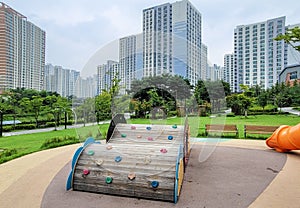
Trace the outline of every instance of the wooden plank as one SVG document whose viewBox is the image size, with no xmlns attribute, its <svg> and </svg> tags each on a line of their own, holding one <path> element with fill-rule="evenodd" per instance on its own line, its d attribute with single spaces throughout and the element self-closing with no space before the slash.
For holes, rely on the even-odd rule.
<svg viewBox="0 0 300 208">
<path fill-rule="evenodd" d="M 116 195 L 127 196 L 141 198 L 158 200 L 169 201 L 173 202 L 174 198 L 174 191 L 170 190 L 171 191 L 162 191 L 158 189 L 157 190 L 145 189 L 130 189 L 132 190 L 124 189 L 126 190 L 120 189 L 112 189 L 112 188 L 108 186 L 103 188 L 104 187 L 99 187 L 95 185 L 89 185 L 88 189 L 89 189 L 90 192 L 94 192 L 99 193 Z M 75 185 L 74 186 L 74 190 L 84 191 L 88 190 L 85 184 L 77 184 Z"/>
<path fill-rule="evenodd" d="M 152 180 L 149 176 L 144 176 L 138 175 L 136 179 L 133 180 L 135 181 L 130 181 L 127 177 L 127 173 L 124 177 L 124 175 L 118 175 L 112 174 L 108 176 L 113 177 L 113 180 L 111 186 L 116 187 L 129 189 L 135 187 L 140 187 L 151 188 L 152 190 L 151 183 L 154 180 L 159 182 L 159 188 L 162 189 L 174 189 L 174 177 L 172 178 L 154 177 L 154 175 Z M 79 172 L 78 174 L 75 174 L 74 181 L 74 183 L 81 183 L 92 184 L 102 186 L 107 186 L 106 181 L 105 183 L 106 178 L 108 175 L 103 175 L 97 176 L 89 175 L 84 178 L 82 176 Z"/>
<path fill-rule="evenodd" d="M 112 173 L 116 174 L 120 174 L 126 176 L 131 172 L 133 172 L 136 174 L 147 177 L 153 176 L 162 177 L 174 177 L 175 175 L 175 166 L 172 166 L 164 168 L 157 168 L 135 167 L 131 167 L 123 168 L 125 167 L 107 166 L 103 166 L 99 167 L 93 166 L 78 166 L 76 169 L 76 173 L 78 173 L 82 175 L 84 169 L 88 169 L 91 173 L 98 175 L 108 175 Z"/>
<path fill-rule="evenodd" d="M 279 128 L 279 126 L 266 126 L 250 125 L 244 125 L 244 137 L 247 137 L 247 134 L 272 134 L 275 130 Z"/>
</svg>

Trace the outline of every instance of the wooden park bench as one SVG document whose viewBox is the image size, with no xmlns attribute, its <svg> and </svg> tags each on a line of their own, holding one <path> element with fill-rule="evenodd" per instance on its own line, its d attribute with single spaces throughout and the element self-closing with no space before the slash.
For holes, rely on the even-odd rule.
<svg viewBox="0 0 300 208">
<path fill-rule="evenodd" d="M 215 134 L 220 133 L 222 134 L 227 133 L 234 133 L 236 138 L 238 138 L 238 129 L 236 125 L 214 124 L 206 124 L 205 127 L 205 132 L 206 136 L 212 133 L 217 133 Z"/>
<path fill-rule="evenodd" d="M 244 136 L 246 139 L 247 135 L 248 134 L 271 134 L 280 126 L 267 126 L 251 125 L 244 125 Z"/>
</svg>

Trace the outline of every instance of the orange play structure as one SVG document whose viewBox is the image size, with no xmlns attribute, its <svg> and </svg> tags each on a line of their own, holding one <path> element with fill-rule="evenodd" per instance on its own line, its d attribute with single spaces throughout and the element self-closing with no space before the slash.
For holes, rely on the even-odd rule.
<svg viewBox="0 0 300 208">
<path fill-rule="evenodd" d="M 276 151 L 281 152 L 287 152 L 293 150 L 299 150 L 300 148 L 300 122 L 298 125 L 294 126 L 289 126 L 285 125 L 281 126 L 276 130 L 274 132 L 266 141 L 266 144 L 270 147 L 275 149 Z"/>
</svg>

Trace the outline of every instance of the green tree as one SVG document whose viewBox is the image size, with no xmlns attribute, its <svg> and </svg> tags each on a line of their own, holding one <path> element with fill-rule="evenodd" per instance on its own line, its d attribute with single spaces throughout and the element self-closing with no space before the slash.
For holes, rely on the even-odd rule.
<svg viewBox="0 0 300 208">
<path fill-rule="evenodd" d="M 6 96 L 0 95 L 0 137 L 2 137 L 3 127 L 3 115 L 7 113 L 7 110 L 8 112 L 11 108 L 11 107 L 9 103 L 8 98 Z"/>
<path fill-rule="evenodd" d="M 300 51 L 300 45 L 298 44 L 296 44 L 300 42 L 300 29 L 297 25 L 296 27 L 287 29 L 285 33 L 286 34 L 282 34 L 278 35 L 275 39 L 276 41 L 280 41 L 282 40 L 286 42 L 286 43 L 290 45 L 297 50 Z"/>
<path fill-rule="evenodd" d="M 265 92 L 261 93 L 260 93 L 257 98 L 258 105 L 262 107 L 263 108 L 263 112 L 264 112 L 264 108 L 267 106 L 269 98 L 268 94 Z"/>
<path fill-rule="evenodd" d="M 32 96 L 32 99 L 29 104 L 31 105 L 29 106 L 33 113 L 34 113 L 34 117 L 36 122 L 36 127 L 38 127 L 39 126 L 38 121 L 38 119 L 42 110 L 43 110 L 43 98 L 42 98 L 39 96 Z"/>
<path fill-rule="evenodd" d="M 95 107 L 97 122 L 105 120 L 111 118 L 111 102 L 112 98 L 110 93 L 106 91 L 103 91 L 100 95 L 96 96 L 95 101 Z"/>
</svg>

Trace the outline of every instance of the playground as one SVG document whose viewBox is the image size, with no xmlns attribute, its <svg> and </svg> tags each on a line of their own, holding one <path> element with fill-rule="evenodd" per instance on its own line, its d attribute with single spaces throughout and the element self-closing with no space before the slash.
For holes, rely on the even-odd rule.
<svg viewBox="0 0 300 208">
<path fill-rule="evenodd" d="M 74 160 L 74 155 L 81 145 L 74 145 L 47 150 L 22 157 L 0 165 L 0 203 L 10 207 L 100 207 L 147 207 L 272 207 L 298 207 L 300 200 L 300 181 L 298 177 L 300 169 L 300 150 L 294 150 L 287 153 L 280 153 L 267 146 L 265 141 L 259 140 L 244 140 L 228 139 L 218 140 L 209 138 L 204 140 L 191 139 L 189 146 L 190 150 L 184 176 L 182 176 L 180 191 L 175 190 L 179 195 L 174 204 L 169 198 L 161 198 L 153 193 L 159 192 L 153 189 L 163 187 L 162 174 L 155 179 L 158 183 L 151 183 L 152 188 L 153 194 L 148 198 L 141 194 L 138 189 L 132 193 L 128 192 L 108 194 L 100 188 L 91 192 L 84 187 L 80 190 L 66 190 L 67 179 L 70 175 L 70 171 L 74 166 L 74 181 L 70 184 L 73 189 L 76 184 L 76 170 L 81 166 L 78 162 L 88 156 L 101 155 L 102 150 L 97 152 L 97 148 L 91 145 L 98 145 L 94 143 L 87 144 L 85 150 L 87 154 L 76 158 L 75 164 L 72 164 Z M 172 153 L 173 157 L 177 158 L 178 154 L 173 154 L 172 148 L 158 146 L 161 154 Z M 212 153 L 205 160 L 199 161 L 200 155 L 208 150 Z M 92 175 L 93 168 L 90 168 L 88 174 L 77 179 L 77 183 Z M 153 136 L 151 140 L 148 135 L 143 144 L 160 141 Z M 112 168 L 116 168 L 128 158 L 122 157 Z M 121 132 L 115 132 L 112 138 L 125 137 Z M 168 140 L 177 146 L 176 139 L 176 133 L 171 140 L 168 136 Z M 109 180 L 106 185 L 117 183 L 121 180 Z M 184 158 L 187 148 L 179 154 L 179 158 Z M 145 126 L 136 126 L 129 130 L 135 131 Z M 137 181 L 142 173 L 136 172 Z M 106 148 L 108 144 L 99 144 Z M 179 177 L 175 176 L 175 184 Z M 135 140 L 143 139 L 136 136 Z M 92 155 L 91 146 L 95 151 Z M 102 165 L 103 161 L 96 161 Z M 112 143 L 112 147 L 118 144 Z M 178 131 L 182 128 L 178 126 Z M 172 183 L 166 179 L 167 183 Z"/>
</svg>

